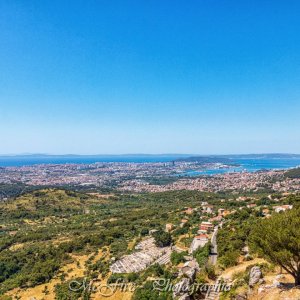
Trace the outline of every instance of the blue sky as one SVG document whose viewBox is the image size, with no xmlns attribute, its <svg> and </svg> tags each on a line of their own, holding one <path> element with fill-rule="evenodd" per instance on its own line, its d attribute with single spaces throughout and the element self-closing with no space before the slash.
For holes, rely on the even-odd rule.
<svg viewBox="0 0 300 300">
<path fill-rule="evenodd" d="M 1 0 L 0 8 L 0 153 L 76 153 L 80 154 L 127 153 L 188 153 L 211 154 L 276 152 L 300 153 L 300 1 L 229 1 L 216 0 L 182 1 L 173 0 L 155 1 L 100 1 L 23 1 Z"/>
</svg>

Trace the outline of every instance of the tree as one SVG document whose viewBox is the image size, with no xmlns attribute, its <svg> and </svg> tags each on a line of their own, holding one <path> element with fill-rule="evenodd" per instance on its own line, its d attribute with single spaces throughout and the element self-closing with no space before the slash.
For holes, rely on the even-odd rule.
<svg viewBox="0 0 300 300">
<path fill-rule="evenodd" d="M 194 250 L 193 255 L 200 267 L 203 267 L 207 262 L 209 257 L 211 244 L 209 241 L 205 246 L 201 247 L 199 247 L 195 252 Z"/>
<path fill-rule="evenodd" d="M 174 250 L 171 254 L 171 255 L 170 259 L 173 265 L 178 265 L 180 263 L 185 261 L 184 256 L 188 255 L 186 254 L 188 253 L 184 252 L 179 253 L 175 251 Z"/>
<path fill-rule="evenodd" d="M 240 254 L 239 251 L 235 250 L 227 250 L 225 254 L 221 256 L 219 261 L 221 265 L 225 268 L 226 268 L 237 265 L 238 263 L 238 259 Z"/>
<path fill-rule="evenodd" d="M 149 232 L 148 228 L 142 228 L 141 231 L 141 236 L 145 236 L 149 234 Z"/>
<path fill-rule="evenodd" d="M 168 246 L 172 243 L 172 239 L 170 233 L 165 232 L 161 231 L 157 231 L 159 232 L 155 232 L 154 237 L 156 246 L 160 247 L 164 247 Z"/>
<path fill-rule="evenodd" d="M 172 296 L 170 294 L 170 292 L 159 292 L 159 291 L 154 289 L 153 286 L 153 281 L 146 281 L 146 282 L 143 287 L 136 289 L 132 298 L 134 300 L 167 300 L 172 299 Z"/>
<path fill-rule="evenodd" d="M 282 267 L 287 272 L 293 276 L 295 280 L 295 286 L 300 285 L 300 209 L 295 209 L 282 213 L 274 214 L 271 218 L 262 220 L 254 227 L 250 237 L 251 245 L 269 261 Z"/>
</svg>

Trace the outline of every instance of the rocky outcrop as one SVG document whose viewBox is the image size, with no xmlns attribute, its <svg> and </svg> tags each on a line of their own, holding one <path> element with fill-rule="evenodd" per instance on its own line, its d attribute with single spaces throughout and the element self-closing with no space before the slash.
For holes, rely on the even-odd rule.
<svg viewBox="0 0 300 300">
<path fill-rule="evenodd" d="M 179 276 L 184 276 L 190 278 L 192 282 L 195 280 L 196 272 L 200 270 L 198 263 L 194 260 L 192 260 L 185 263 L 182 268 L 180 268 L 179 272 Z"/>
<path fill-rule="evenodd" d="M 249 285 L 251 288 L 254 287 L 255 283 L 256 285 L 262 277 L 262 273 L 260 267 L 256 266 L 255 266 L 251 268 L 250 272 L 249 281 Z"/>
</svg>

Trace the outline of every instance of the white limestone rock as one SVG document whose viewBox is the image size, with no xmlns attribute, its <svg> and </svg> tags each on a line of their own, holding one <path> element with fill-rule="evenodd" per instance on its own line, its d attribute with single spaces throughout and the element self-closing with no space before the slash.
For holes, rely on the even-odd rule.
<svg viewBox="0 0 300 300">
<path fill-rule="evenodd" d="M 260 267 L 256 266 L 255 266 L 251 268 L 250 273 L 249 282 L 249 286 L 252 287 L 259 282 L 259 281 L 262 277 L 262 273 Z"/>
</svg>

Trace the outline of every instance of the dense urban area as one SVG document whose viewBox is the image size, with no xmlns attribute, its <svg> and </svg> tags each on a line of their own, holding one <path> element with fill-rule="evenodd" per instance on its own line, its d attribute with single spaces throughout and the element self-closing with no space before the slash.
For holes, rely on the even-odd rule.
<svg viewBox="0 0 300 300">
<path fill-rule="evenodd" d="M 265 170 L 257 172 L 250 172 L 246 171 L 239 172 L 235 172 L 231 165 L 220 163 L 210 163 L 200 164 L 196 162 L 184 162 L 154 163 L 105 163 L 83 164 L 50 164 L 15 167 L 4 167 L 0 168 L 0 184 L 11 184 L 20 183 L 29 186 L 79 186 L 83 187 L 88 186 L 98 188 L 113 188 L 120 191 L 141 192 L 161 192 L 173 190 L 192 190 L 212 192 L 229 191 L 257 191 L 267 189 L 280 192 L 295 191 L 299 191 L 299 178 L 289 177 L 285 176 L 285 171 L 275 170 Z M 212 169 L 222 169 L 227 168 L 234 171 L 223 174 L 196 176 L 192 176 L 188 175 L 190 170 L 201 172 L 209 168 Z"/>
</svg>

